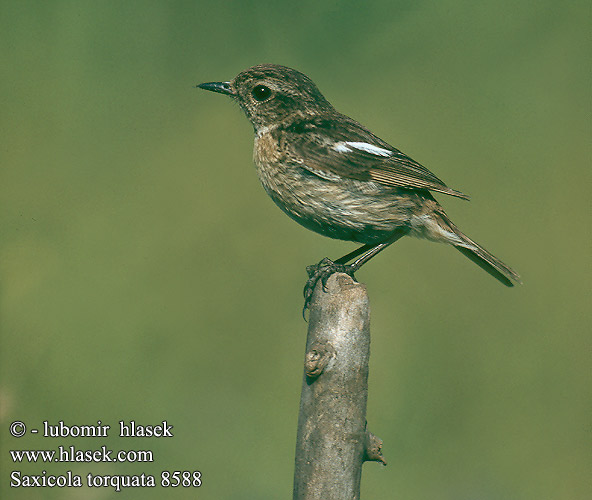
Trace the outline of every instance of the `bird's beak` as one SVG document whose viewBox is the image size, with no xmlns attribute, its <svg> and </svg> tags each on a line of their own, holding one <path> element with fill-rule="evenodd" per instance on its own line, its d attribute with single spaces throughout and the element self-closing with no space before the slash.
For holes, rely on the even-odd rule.
<svg viewBox="0 0 592 500">
<path fill-rule="evenodd" d="M 210 82 L 206 83 L 203 83 L 196 86 L 198 88 L 199 88 L 219 93 L 231 96 L 234 96 L 235 94 L 229 82 Z"/>
</svg>

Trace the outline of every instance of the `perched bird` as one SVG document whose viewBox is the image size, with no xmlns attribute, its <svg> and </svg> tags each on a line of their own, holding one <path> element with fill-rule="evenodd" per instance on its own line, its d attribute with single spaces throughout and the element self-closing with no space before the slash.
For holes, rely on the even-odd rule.
<svg viewBox="0 0 592 500">
<path fill-rule="evenodd" d="M 466 195 L 449 187 L 426 168 L 375 135 L 356 121 L 340 113 L 329 103 L 310 79 L 299 71 L 279 65 L 265 64 L 252 67 L 238 74 L 232 81 L 202 83 L 196 87 L 230 96 L 238 103 L 254 127 L 254 159 L 260 180 L 270 197 L 285 213 L 305 227 L 328 237 L 362 243 L 361 247 L 333 262 L 327 258 L 307 269 L 309 277 L 304 290 L 306 308 L 319 278 L 324 283 L 333 272 L 345 272 L 352 276 L 366 262 L 386 247 L 406 234 L 450 244 L 506 286 L 513 286 L 513 281 L 520 283 L 519 275 L 489 252 L 462 233 L 451 221 L 430 192 L 437 192 L 468 200 Z"/>
</svg>

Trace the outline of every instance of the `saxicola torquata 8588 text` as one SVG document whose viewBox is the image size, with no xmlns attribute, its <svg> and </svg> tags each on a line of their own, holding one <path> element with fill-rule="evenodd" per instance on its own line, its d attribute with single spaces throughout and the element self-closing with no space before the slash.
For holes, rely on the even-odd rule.
<svg viewBox="0 0 592 500">
<path fill-rule="evenodd" d="M 521 283 L 518 274 L 482 247 L 463 234 L 452 222 L 430 192 L 441 193 L 465 199 L 466 195 L 449 187 L 426 168 L 376 136 L 356 121 L 340 113 L 329 103 L 310 79 L 302 73 L 283 66 L 267 64 L 252 67 L 238 74 L 232 81 L 203 83 L 197 87 L 230 96 L 238 103 L 255 128 L 254 159 L 260 180 L 270 197 L 289 216 L 307 228 L 329 237 L 363 243 L 361 247 L 333 262 L 327 258 L 307 269 L 309 276 L 304 292 L 306 308 L 318 279 L 325 281 L 333 272 L 345 272 L 351 276 L 366 262 L 386 247 L 407 234 L 450 244 L 506 286 L 513 286 L 513 281 Z"/>
</svg>

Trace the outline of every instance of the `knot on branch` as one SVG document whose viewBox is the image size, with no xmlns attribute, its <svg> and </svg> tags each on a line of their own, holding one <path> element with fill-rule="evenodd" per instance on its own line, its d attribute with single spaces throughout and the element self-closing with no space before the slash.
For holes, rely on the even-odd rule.
<svg viewBox="0 0 592 500">
<path fill-rule="evenodd" d="M 377 461 L 381 463 L 386 466 L 387 464 L 382 454 L 382 449 L 383 441 L 369 431 L 366 431 L 365 447 L 364 452 L 364 461 Z"/>
<path fill-rule="evenodd" d="M 312 379 L 315 379 L 321 375 L 328 363 L 335 355 L 335 349 L 330 343 L 326 342 L 320 343 L 316 342 L 311 347 L 306 354 L 305 359 L 305 370 L 306 376 Z"/>
</svg>

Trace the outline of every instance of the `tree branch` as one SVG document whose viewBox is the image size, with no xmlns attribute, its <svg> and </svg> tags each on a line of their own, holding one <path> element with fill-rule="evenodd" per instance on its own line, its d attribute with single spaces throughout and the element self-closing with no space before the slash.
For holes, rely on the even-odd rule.
<svg viewBox="0 0 592 500">
<path fill-rule="evenodd" d="M 325 292 L 321 283 L 317 284 L 310 306 L 310 314 L 298 428 L 295 465 L 294 500 L 359 500 L 362 463 L 367 460 L 376 460 L 385 463 L 381 453 L 382 442 L 366 430 L 366 410 L 368 390 L 368 370 L 370 341 L 369 318 L 369 305 L 365 286 L 355 282 L 346 274 L 334 274 L 329 278 Z"/>
</svg>

